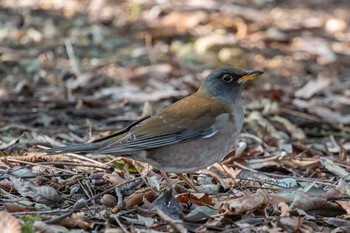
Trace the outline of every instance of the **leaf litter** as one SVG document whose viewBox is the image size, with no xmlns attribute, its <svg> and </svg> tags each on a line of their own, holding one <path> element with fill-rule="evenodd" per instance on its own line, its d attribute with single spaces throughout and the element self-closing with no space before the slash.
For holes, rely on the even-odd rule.
<svg viewBox="0 0 350 233">
<path fill-rule="evenodd" d="M 234 231 L 303 232 L 349 232 L 349 195 L 350 107 L 349 36 L 349 4 L 343 1 L 335 3 L 305 1 L 301 4 L 287 1 L 207 1 L 204 6 L 195 1 L 165 2 L 151 1 L 70 1 L 62 5 L 50 0 L 18 2 L 1 1 L 1 22 L 6 21 L 0 29 L 0 96 L 1 212 L 0 225 L 14 232 L 73 232 L 78 229 L 87 232 L 135 232 L 139 231 L 182 232 Z M 243 94 L 245 105 L 245 125 L 237 145 L 224 160 L 207 169 L 190 174 L 189 178 L 200 192 L 195 191 L 175 175 L 169 174 L 175 193 L 169 192 L 162 176 L 145 164 L 125 158 L 102 157 L 94 155 L 82 156 L 71 154 L 48 157 L 40 154 L 40 150 L 54 146 L 85 142 L 105 136 L 123 128 L 143 115 L 155 112 L 194 92 L 210 69 L 231 64 L 245 68 L 265 70 L 265 77 L 249 83 Z"/>
</svg>

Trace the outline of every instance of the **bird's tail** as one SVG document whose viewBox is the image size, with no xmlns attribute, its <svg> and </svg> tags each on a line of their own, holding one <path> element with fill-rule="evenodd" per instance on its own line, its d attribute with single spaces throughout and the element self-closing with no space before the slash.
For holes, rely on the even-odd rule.
<svg viewBox="0 0 350 233">
<path fill-rule="evenodd" d="M 125 136 L 125 130 L 123 130 L 103 138 L 90 142 L 91 143 L 78 144 L 66 146 L 54 148 L 43 151 L 45 153 L 49 155 L 57 154 L 62 153 L 91 153 L 96 152 L 112 143 L 116 142 L 117 141 L 121 138 Z"/>
<path fill-rule="evenodd" d="M 96 142 L 98 143 L 91 142 L 93 143 L 88 143 L 72 145 L 54 148 L 43 151 L 45 153 L 49 155 L 64 153 L 91 153 L 96 151 L 102 147 L 101 142 Z"/>
<path fill-rule="evenodd" d="M 144 120 L 150 117 L 151 116 L 146 116 L 136 121 L 127 127 L 120 131 L 103 138 L 93 141 L 89 143 L 79 144 L 60 147 L 50 149 L 43 151 L 45 153 L 49 155 L 57 154 L 62 153 L 90 153 L 97 152 L 107 146 L 113 143 L 114 143 L 124 137 L 130 130 L 133 127 Z"/>
</svg>

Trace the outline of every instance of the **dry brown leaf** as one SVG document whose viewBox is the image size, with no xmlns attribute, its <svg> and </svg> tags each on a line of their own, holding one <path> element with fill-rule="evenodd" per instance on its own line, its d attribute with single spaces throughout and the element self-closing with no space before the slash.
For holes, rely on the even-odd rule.
<svg viewBox="0 0 350 233">
<path fill-rule="evenodd" d="M 126 180 L 123 178 L 117 173 L 113 173 L 111 174 L 105 173 L 103 177 L 105 179 L 109 186 L 115 186 L 119 184 L 124 183 Z"/>
<path fill-rule="evenodd" d="M 182 203 L 193 203 L 200 206 L 204 204 L 205 205 L 213 205 L 213 203 L 211 199 L 208 194 L 204 193 L 183 193 L 176 196 L 177 200 L 181 202 Z"/>
<path fill-rule="evenodd" d="M 278 224 L 281 228 L 287 232 L 297 232 L 298 230 L 301 226 L 304 221 L 304 219 L 300 217 L 283 217 L 279 219 Z"/>
<path fill-rule="evenodd" d="M 288 212 L 289 207 L 288 206 L 285 202 L 282 202 L 278 204 L 278 208 L 279 208 L 281 212 L 280 216 L 282 217 L 286 217 L 289 216 L 289 210 Z"/>
<path fill-rule="evenodd" d="M 92 229 L 94 222 L 89 220 L 86 220 L 85 217 L 85 213 L 83 212 L 76 212 L 78 213 L 74 213 L 69 217 L 67 217 L 61 221 L 61 224 L 69 228 L 75 228 L 77 227 L 85 229 Z"/>
<path fill-rule="evenodd" d="M 315 159 L 313 160 L 309 160 L 293 159 L 290 157 L 286 156 L 279 160 L 278 161 L 279 163 L 286 167 L 294 169 L 305 168 L 319 165 L 319 161 Z"/>
<path fill-rule="evenodd" d="M 347 215 L 350 215 L 350 205 L 349 201 L 344 201 L 346 200 L 342 201 L 344 200 L 340 200 L 338 201 L 334 201 L 337 203 L 346 211 Z"/>
<path fill-rule="evenodd" d="M 249 211 L 252 211 L 258 208 L 263 205 L 268 203 L 268 195 L 267 191 L 263 190 L 258 190 L 255 194 L 247 193 L 242 197 L 234 199 L 230 199 L 224 200 L 223 201 L 219 203 L 220 212 L 223 213 L 233 215 L 243 214 Z"/>
<path fill-rule="evenodd" d="M 319 197 L 313 197 L 304 192 L 300 191 L 296 191 L 296 196 L 291 206 L 290 205 L 290 210 L 296 209 L 295 208 L 304 210 L 306 212 L 311 215 L 319 215 L 326 216 L 330 217 L 339 215 L 345 213 L 345 210 L 339 205 L 326 200 L 326 199 Z"/>
<path fill-rule="evenodd" d="M 21 233 L 21 226 L 19 220 L 7 212 L 5 211 L 1 211 L 0 214 L 0 231 L 3 233 Z"/>
<path fill-rule="evenodd" d="M 33 184 L 33 182 L 18 178 L 10 177 L 11 180 L 14 186 L 17 190 L 22 196 L 30 197 L 35 201 L 41 203 L 42 203 L 51 207 L 57 206 L 58 203 L 62 203 L 63 199 L 57 191 L 53 188 L 49 186 L 38 186 L 38 187 Z"/>
<path fill-rule="evenodd" d="M 23 206 L 16 203 L 3 203 L 4 208 L 5 206 L 6 211 L 10 212 L 8 213 L 21 212 L 27 212 L 31 210 L 30 208 L 26 208 Z"/>
<path fill-rule="evenodd" d="M 152 202 L 156 199 L 157 195 L 156 191 L 153 190 L 155 189 L 149 188 L 145 188 L 147 189 L 142 189 L 138 190 L 129 196 L 125 197 L 124 201 L 126 210 L 127 209 L 131 209 L 142 204 L 145 198 L 147 201 Z"/>
</svg>

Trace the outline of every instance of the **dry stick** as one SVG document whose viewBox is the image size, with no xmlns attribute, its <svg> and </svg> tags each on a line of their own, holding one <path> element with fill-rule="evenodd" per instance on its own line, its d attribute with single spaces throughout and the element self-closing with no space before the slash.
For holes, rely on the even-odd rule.
<svg viewBox="0 0 350 233">
<path fill-rule="evenodd" d="M 188 231 L 184 228 L 183 223 L 183 221 L 181 220 L 175 220 L 170 217 L 167 215 L 160 209 L 156 207 L 155 208 L 156 210 L 158 215 L 159 215 L 162 220 L 163 218 L 163 220 L 171 225 L 174 231 L 181 233 L 185 233 Z"/>
<path fill-rule="evenodd" d="M 118 224 L 124 233 L 129 233 L 129 232 L 124 226 L 119 219 L 118 215 L 117 217 L 116 215 L 115 219 Z"/>
<path fill-rule="evenodd" d="M 69 38 L 67 38 L 64 40 L 66 49 L 70 64 L 74 73 L 77 76 L 75 77 L 79 77 L 81 74 L 80 70 L 77 63 L 73 48 L 71 41 Z"/>
<path fill-rule="evenodd" d="M 12 215 L 23 215 L 40 214 L 54 214 L 68 211 L 64 209 L 55 209 L 53 210 L 46 210 L 32 211 L 18 212 L 14 212 L 10 214 Z"/>
<path fill-rule="evenodd" d="M 98 164 L 100 166 L 104 166 L 104 164 L 97 161 L 89 158 L 85 156 L 77 155 L 79 154 L 69 153 L 64 153 L 67 155 L 71 157 L 80 159 L 81 160 L 85 160 L 94 164 Z"/>
<path fill-rule="evenodd" d="M 82 167 L 87 167 L 98 168 L 104 170 L 110 169 L 105 167 L 92 164 L 82 164 L 71 162 L 40 162 L 37 164 L 44 165 L 61 165 L 65 166 Z"/>
<path fill-rule="evenodd" d="M 71 172 L 71 171 L 59 168 L 45 165 L 39 165 L 46 168 L 49 168 L 64 172 L 71 173 L 69 174 L 77 175 L 77 173 L 75 172 Z M 25 161 L 18 160 L 14 159 L 7 159 L 7 161 L 20 163 L 34 166 L 38 166 L 38 163 L 33 163 Z"/>
<path fill-rule="evenodd" d="M 327 185 L 331 185 L 336 186 L 329 181 L 330 183 L 319 181 L 318 181 L 314 179 L 306 178 L 302 178 L 292 177 L 293 179 L 301 181 L 314 182 L 318 184 Z M 257 170 L 247 167 L 237 162 L 234 162 L 233 164 L 243 169 L 248 170 L 252 172 L 258 172 Z M 290 176 L 275 174 L 266 172 L 262 172 L 265 174 L 269 176 L 276 177 L 286 178 L 290 178 Z"/>
<path fill-rule="evenodd" d="M 187 176 L 187 175 L 179 173 L 176 173 L 176 175 L 180 178 L 194 190 L 195 192 L 200 193 L 202 192 L 193 184 L 193 183 Z"/>
<path fill-rule="evenodd" d="M 235 177 L 232 176 L 230 172 L 228 172 L 226 168 L 227 168 L 227 166 L 220 163 L 222 162 L 218 161 L 217 162 L 222 168 L 231 179 L 235 185 L 236 184 L 239 188 L 240 185 L 236 182 Z"/>
</svg>

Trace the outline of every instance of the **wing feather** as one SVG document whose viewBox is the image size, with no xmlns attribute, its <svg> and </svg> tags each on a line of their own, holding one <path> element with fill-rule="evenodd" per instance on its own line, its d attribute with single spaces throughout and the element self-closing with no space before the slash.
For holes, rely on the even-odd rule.
<svg viewBox="0 0 350 233">
<path fill-rule="evenodd" d="M 177 102 L 165 109 L 160 113 L 149 118 L 132 127 L 126 136 L 97 150 L 98 153 L 119 153 L 150 149 L 187 141 L 199 138 L 207 138 L 215 135 L 218 130 L 216 126 L 216 118 L 222 114 L 230 114 L 229 108 L 218 101 L 218 100 L 198 92 L 193 95 Z M 193 103 L 195 103 L 200 106 L 193 106 Z"/>
</svg>

